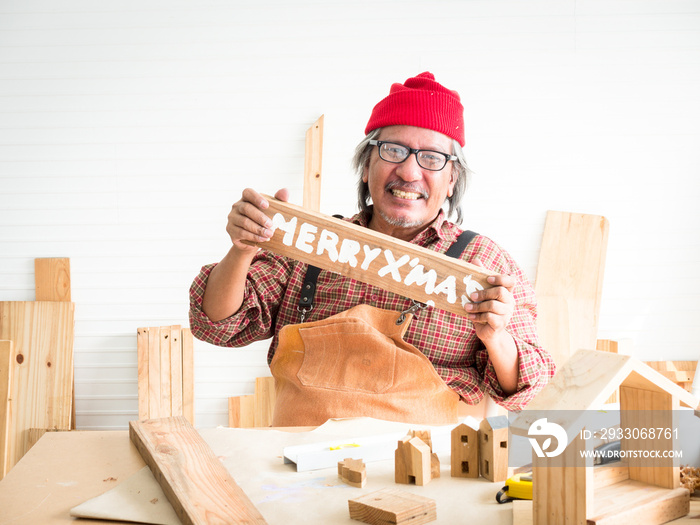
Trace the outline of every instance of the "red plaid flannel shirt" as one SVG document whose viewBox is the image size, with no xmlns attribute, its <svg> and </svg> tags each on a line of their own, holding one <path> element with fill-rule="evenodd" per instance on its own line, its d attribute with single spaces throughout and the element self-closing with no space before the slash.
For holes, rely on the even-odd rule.
<svg viewBox="0 0 700 525">
<path fill-rule="evenodd" d="M 485 392 L 508 410 L 521 410 L 554 374 L 555 366 L 551 356 L 540 347 L 535 326 L 536 312 L 535 293 L 527 278 L 510 255 L 489 239 L 479 235 L 463 250 L 462 259 L 469 262 L 478 257 L 487 269 L 514 276 L 517 282 L 514 291 L 516 306 L 507 329 L 514 339 L 518 350 L 519 376 L 516 392 L 508 397 L 502 391 L 484 345 L 477 337 L 468 318 L 431 307 L 417 311 L 406 333 L 405 340 L 419 349 L 428 357 L 443 380 L 469 404 L 478 404 Z M 218 346 L 239 347 L 255 341 L 273 337 L 267 357 L 270 363 L 278 343 L 279 332 L 283 326 L 301 322 L 297 306 L 307 265 L 262 249 L 257 254 L 249 270 L 243 303 L 237 314 L 218 322 L 212 322 L 200 308 L 209 273 L 215 265 L 204 266 L 190 288 L 190 324 L 193 336 Z M 313 309 L 304 321 L 314 321 L 326 318 L 360 304 L 369 304 L 378 308 L 402 311 L 413 305 L 411 300 L 376 287 L 323 270 L 318 277 Z M 441 211 L 435 222 L 411 241 L 416 244 L 444 254 L 462 230 L 446 220 Z M 368 215 L 358 214 L 351 219 L 354 223 L 368 227 Z"/>
</svg>

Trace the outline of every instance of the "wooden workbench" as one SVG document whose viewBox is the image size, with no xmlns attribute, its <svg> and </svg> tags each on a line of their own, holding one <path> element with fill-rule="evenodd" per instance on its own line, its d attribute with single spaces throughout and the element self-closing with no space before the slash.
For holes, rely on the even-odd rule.
<svg viewBox="0 0 700 525">
<path fill-rule="evenodd" d="M 437 501 L 438 523 L 453 524 L 461 522 L 465 514 L 489 516 L 489 524 L 511 524 L 511 506 L 496 504 L 495 495 L 501 485 L 481 479 L 450 478 L 449 456 L 444 456 L 440 478 L 423 487 L 395 484 L 393 459 L 367 463 L 367 485 L 360 489 L 344 484 L 338 477 L 336 467 L 297 473 L 293 464 L 283 464 L 282 454 L 283 446 L 326 441 L 328 436 L 311 432 L 291 433 L 272 430 L 219 428 L 199 430 L 201 434 L 270 524 L 357 524 L 349 516 L 347 500 L 387 487 L 397 488 L 432 498 Z M 125 431 L 71 431 L 45 434 L 29 452 L 0 483 L 0 524 L 106 523 L 104 521 L 82 520 L 77 522 L 69 516 L 70 509 L 113 488 L 143 468 L 144 463 Z"/>
<path fill-rule="evenodd" d="M 494 496 L 502 484 L 479 479 L 450 478 L 449 457 L 442 457 L 441 477 L 422 487 L 393 484 L 393 460 L 367 463 L 368 484 L 362 489 L 351 487 L 338 480 L 336 468 L 297 473 L 293 466 L 282 462 L 282 446 L 327 440 L 326 436 L 308 432 L 291 434 L 269 430 L 223 429 L 200 429 L 202 435 L 271 525 L 328 523 L 349 525 L 359 523 L 349 519 L 347 500 L 386 487 L 395 487 L 436 499 L 438 512 L 438 524 L 483 523 L 511 525 L 512 521 L 512 504 L 498 505 Z M 71 431 L 45 434 L 29 452 L 0 483 L 0 524 L 22 525 L 73 523 L 106 523 L 98 520 L 76 520 L 69 515 L 70 509 L 113 488 L 144 467 L 144 463 L 129 439 L 127 431 Z M 673 524 L 698 523 L 693 517 L 700 515 L 700 500 L 693 500 L 691 515 Z"/>
</svg>

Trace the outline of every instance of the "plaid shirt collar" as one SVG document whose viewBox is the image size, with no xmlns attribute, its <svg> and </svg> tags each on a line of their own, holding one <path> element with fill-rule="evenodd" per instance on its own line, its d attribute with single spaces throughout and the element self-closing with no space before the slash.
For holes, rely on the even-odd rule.
<svg viewBox="0 0 700 525">
<path fill-rule="evenodd" d="M 423 246 L 433 243 L 440 239 L 450 244 L 455 241 L 462 230 L 454 224 L 447 220 L 444 210 L 440 209 L 438 214 L 434 221 L 412 239 L 410 242 Z M 364 227 L 368 227 L 373 213 L 373 206 L 366 212 L 360 212 L 353 216 L 350 220 L 354 223 Z"/>
</svg>

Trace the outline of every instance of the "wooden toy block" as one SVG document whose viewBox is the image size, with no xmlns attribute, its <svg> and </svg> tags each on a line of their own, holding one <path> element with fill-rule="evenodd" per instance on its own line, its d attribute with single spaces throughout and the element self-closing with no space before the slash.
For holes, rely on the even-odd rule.
<svg viewBox="0 0 700 525">
<path fill-rule="evenodd" d="M 463 423 L 453 429 L 451 435 L 451 476 L 456 477 L 475 478 L 479 477 L 479 451 L 478 430 Z"/>
<path fill-rule="evenodd" d="M 338 462 L 338 474 L 342 481 L 349 485 L 360 488 L 364 487 L 366 483 L 366 466 L 361 459 L 346 458 L 342 461 Z"/>
<path fill-rule="evenodd" d="M 386 488 L 348 501 L 350 518 L 356 520 L 373 525 L 420 525 L 437 520 L 436 505 L 432 499 L 391 488 Z"/>
<path fill-rule="evenodd" d="M 481 422 L 479 430 L 479 440 L 480 472 L 481 476 L 493 482 L 504 482 L 508 477 L 508 420 L 506 416 L 487 417 Z"/>
<path fill-rule="evenodd" d="M 395 454 L 395 482 L 406 484 L 414 483 L 421 486 L 429 483 L 431 479 L 440 477 L 440 463 L 437 454 L 433 453 L 428 443 L 432 443 L 429 431 L 415 431 L 411 430 L 398 444 Z M 428 440 L 427 444 L 423 439 Z"/>
</svg>

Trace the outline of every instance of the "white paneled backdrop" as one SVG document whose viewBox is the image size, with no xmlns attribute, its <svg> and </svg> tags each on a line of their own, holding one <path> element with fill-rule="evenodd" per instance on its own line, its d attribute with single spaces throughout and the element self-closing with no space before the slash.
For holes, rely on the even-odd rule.
<svg viewBox="0 0 700 525">
<path fill-rule="evenodd" d="M 33 258 L 70 256 L 76 316 L 75 363 L 77 426 L 83 429 L 122 429 L 137 416 L 136 327 L 187 323 L 188 286 L 202 264 L 218 260 L 227 251 L 226 214 L 246 185 L 271 193 L 283 185 L 292 189 L 292 201 L 301 203 L 305 130 L 325 113 L 322 212 L 351 214 L 355 209 L 355 181 L 348 164 L 373 105 L 388 93 L 389 84 L 427 70 L 462 95 L 465 108 L 468 159 L 475 176 L 465 199 L 466 225 L 505 245 L 533 280 L 547 209 L 603 214 L 612 221 L 601 315 L 601 338 L 633 338 L 635 355 L 643 359 L 698 359 L 700 341 L 700 0 L 441 0 L 435 1 L 235 0 L 0 0 L 0 300 L 34 300 Z M 268 374 L 265 341 L 245 349 L 220 349 L 195 341 L 197 426 L 226 424 L 227 396 L 252 393 L 254 377 Z"/>
</svg>

